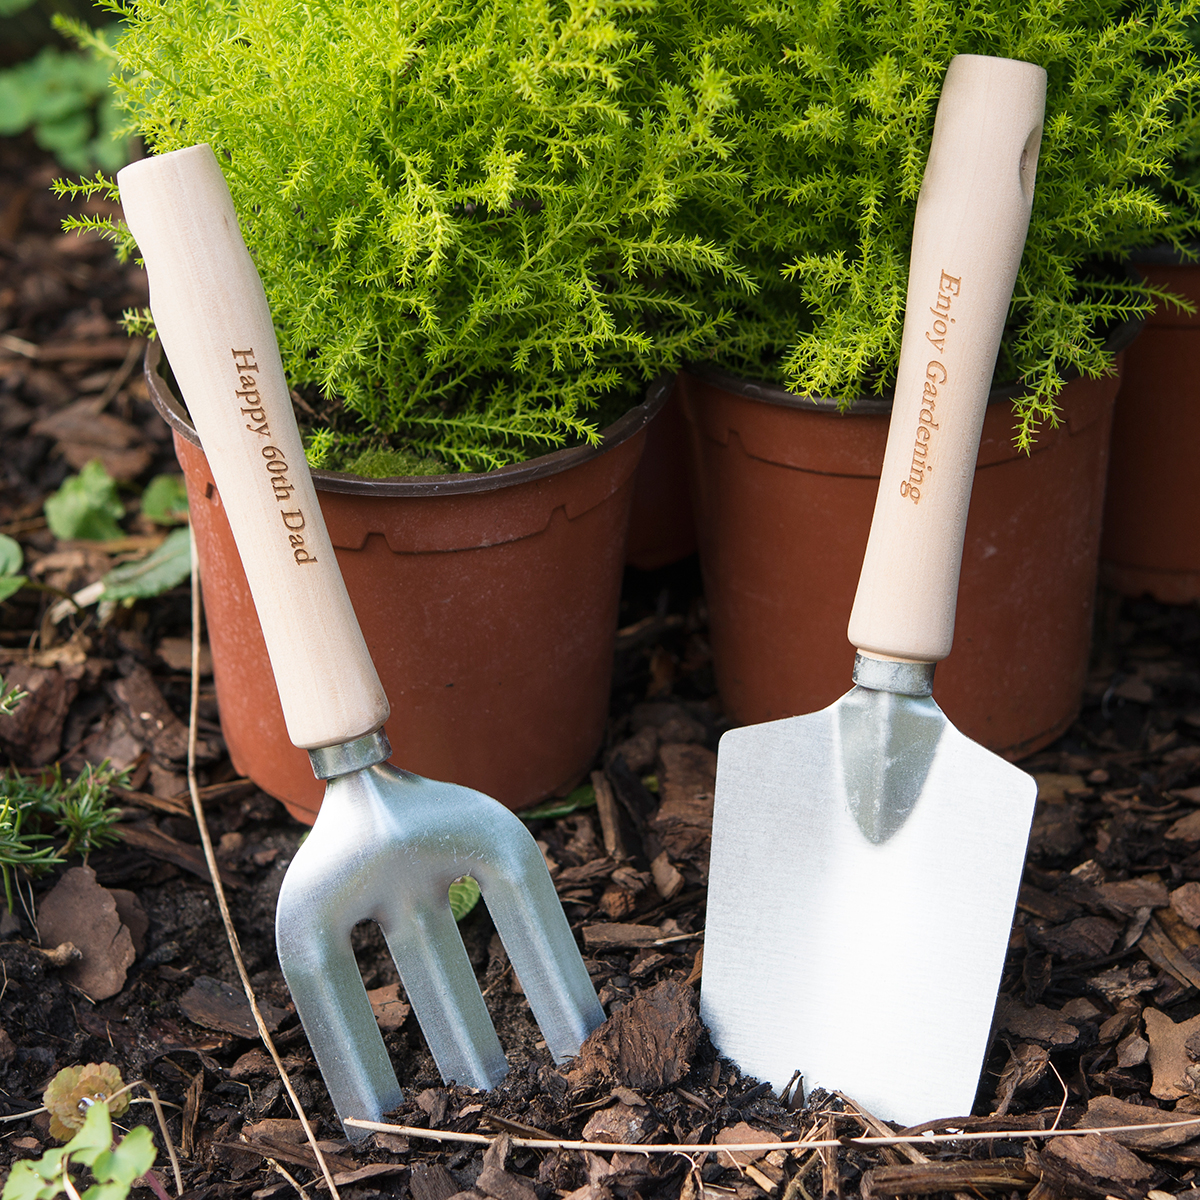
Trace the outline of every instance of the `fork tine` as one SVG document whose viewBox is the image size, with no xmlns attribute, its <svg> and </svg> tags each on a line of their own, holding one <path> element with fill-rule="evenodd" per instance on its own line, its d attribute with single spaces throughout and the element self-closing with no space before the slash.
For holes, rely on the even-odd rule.
<svg viewBox="0 0 1200 1200">
<path fill-rule="evenodd" d="M 491 846 L 486 860 L 475 872 L 484 900 L 552 1056 L 559 1062 L 574 1056 L 589 1033 L 605 1018 L 541 853 L 531 833 L 517 816 L 497 804 L 492 808 L 484 835 Z"/>
<path fill-rule="evenodd" d="M 421 905 L 398 897 L 381 912 L 380 923 L 412 1008 L 444 1081 L 490 1090 L 507 1074 L 508 1066 L 445 894 L 431 895 Z"/>
<path fill-rule="evenodd" d="M 317 896 L 309 895 L 280 903 L 276 925 L 279 960 L 313 1053 L 339 1116 L 355 1115 L 372 1121 L 401 1104 L 402 1092 L 363 985 L 347 930 L 338 929 Z M 345 1134 L 354 1141 L 367 1136 L 367 1132 L 348 1127 Z"/>
</svg>

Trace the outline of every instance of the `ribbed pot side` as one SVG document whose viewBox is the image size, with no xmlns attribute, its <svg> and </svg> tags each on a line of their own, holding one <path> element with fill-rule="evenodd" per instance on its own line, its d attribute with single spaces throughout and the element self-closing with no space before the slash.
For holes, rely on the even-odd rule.
<svg viewBox="0 0 1200 1200">
<path fill-rule="evenodd" d="M 1198 309 L 1192 314 L 1161 304 L 1127 354 L 1115 408 L 1101 556 L 1101 580 L 1108 586 L 1125 595 L 1149 594 L 1166 603 L 1192 603 L 1200 598 L 1200 489 L 1195 478 L 1200 444 L 1200 264 L 1139 260 L 1136 267 L 1148 280 L 1190 300 Z M 1160 258 L 1174 258 L 1174 252 L 1164 252 Z"/>
<path fill-rule="evenodd" d="M 749 384 L 713 373 L 683 372 L 676 383 L 689 427 L 692 482 L 716 680 L 727 715 L 741 725 L 819 710 L 849 690 L 854 652 L 846 633 L 874 507 L 889 421 L 886 401 L 859 401 L 846 415 L 766 386 Z M 1088 663 L 1112 411 L 1119 380 L 1116 375 L 1099 380 L 1074 379 L 1061 394 L 1063 421 L 1057 430 L 1043 429 L 1029 456 L 1012 446 L 1011 391 L 994 393 L 986 415 L 970 506 L 952 652 L 936 671 L 935 696 L 951 721 L 967 735 L 1012 760 L 1029 754 L 1065 732 L 1079 711 Z"/>
<path fill-rule="evenodd" d="M 663 401 L 670 384 L 659 381 L 642 404 L 606 431 L 602 448 L 561 451 L 488 474 L 371 480 L 315 470 L 314 482 L 348 591 L 392 708 L 386 728 L 396 764 L 426 777 L 472 786 L 518 810 L 570 787 L 582 777 L 600 745 L 606 721 L 625 544 L 635 473 L 645 442 L 645 427 Z M 157 370 L 158 353 L 147 356 L 147 378 L 156 404 L 172 426 L 177 456 L 184 473 L 196 538 L 221 726 L 234 766 L 306 823 L 314 821 L 325 786 L 313 777 L 307 754 L 289 742 L 260 627 L 220 497 L 181 404 Z"/>
</svg>

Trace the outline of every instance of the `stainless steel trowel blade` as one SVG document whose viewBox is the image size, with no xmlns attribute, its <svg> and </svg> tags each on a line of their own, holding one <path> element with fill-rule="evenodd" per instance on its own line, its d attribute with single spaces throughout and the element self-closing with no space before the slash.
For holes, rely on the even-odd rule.
<svg viewBox="0 0 1200 1200">
<path fill-rule="evenodd" d="M 719 748 L 701 1007 L 717 1048 L 748 1073 L 781 1089 L 799 1069 L 806 1087 L 843 1091 L 881 1117 L 907 1124 L 970 1112 L 982 1066 L 1027 844 L 1037 787 L 1029 776 L 958 732 L 933 702 L 855 689 L 821 712 L 728 731 Z M 898 713 L 897 754 L 871 778 L 855 774 L 862 747 L 853 744 L 886 701 L 908 701 Z M 888 734 L 873 734 L 886 751 Z"/>
</svg>

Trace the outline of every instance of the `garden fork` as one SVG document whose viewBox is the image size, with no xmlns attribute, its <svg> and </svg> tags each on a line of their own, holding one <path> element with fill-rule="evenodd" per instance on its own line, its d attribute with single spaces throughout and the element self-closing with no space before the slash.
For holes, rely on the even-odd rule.
<svg viewBox="0 0 1200 1200">
<path fill-rule="evenodd" d="M 243 241 L 226 182 L 210 147 L 203 144 L 134 163 L 118 173 L 123 211 L 147 265 L 156 328 L 200 437 L 240 553 L 266 641 L 291 740 L 309 752 L 315 775 L 328 783 L 317 821 L 286 872 L 277 907 L 276 932 L 280 964 L 339 1117 L 377 1120 L 403 1099 L 353 955 L 350 931 L 362 919 L 378 921 L 426 1040 L 444 1080 L 485 1089 L 498 1084 L 508 1067 L 449 906 L 448 887 L 467 874 L 477 882 L 551 1053 L 558 1062 L 571 1056 L 604 1016 L 540 851 L 521 820 L 497 801 L 467 787 L 435 782 L 388 765 L 390 746 L 381 728 L 390 711 L 349 600 L 308 471 L 262 284 Z M 365 1131 L 346 1126 L 347 1137 L 362 1138 Z"/>
</svg>

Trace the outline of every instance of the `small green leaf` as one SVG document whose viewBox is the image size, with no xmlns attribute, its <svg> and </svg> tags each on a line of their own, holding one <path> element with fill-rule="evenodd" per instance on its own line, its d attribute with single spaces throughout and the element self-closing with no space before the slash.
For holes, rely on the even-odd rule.
<svg viewBox="0 0 1200 1200">
<path fill-rule="evenodd" d="M 118 1145 L 98 1156 L 92 1165 L 94 1175 L 104 1183 L 122 1185 L 127 1192 L 130 1185 L 152 1167 L 157 1154 L 150 1130 L 145 1126 L 137 1126 L 128 1133 Z"/>
<path fill-rule="evenodd" d="M 162 474 L 154 477 L 145 488 L 141 500 L 141 510 L 144 516 L 159 524 L 170 525 L 185 523 L 188 518 L 188 501 L 183 476 Z"/>
<path fill-rule="evenodd" d="M 522 811 L 519 815 L 525 820 L 557 818 L 579 810 L 592 807 L 596 804 L 595 790 L 591 784 L 585 784 L 575 789 L 564 798 L 551 800 L 537 807 Z"/>
<path fill-rule="evenodd" d="M 14 1164 L 3 1188 L 2 1200 L 51 1200 L 62 1190 L 55 1184 L 47 1184 L 45 1179 L 53 1177 L 57 1172 L 53 1171 L 44 1176 L 39 1172 L 45 1158 L 40 1163 L 29 1160 L 20 1160 Z M 51 1152 L 57 1153 L 61 1159 L 61 1152 Z"/>
<path fill-rule="evenodd" d="M 0 576 L 0 602 L 2 602 L 14 594 L 28 582 L 27 577 L 20 575 L 13 576 Z"/>
<path fill-rule="evenodd" d="M 107 1104 L 96 1102 L 88 1106 L 83 1125 L 63 1148 L 64 1152 L 72 1158 L 90 1166 L 103 1154 L 108 1153 L 112 1144 L 112 1132 L 111 1121 Z"/>
<path fill-rule="evenodd" d="M 480 897 L 481 893 L 477 882 L 472 876 L 464 876 L 450 884 L 449 891 L 449 898 L 451 910 L 456 920 L 460 921 L 474 908 Z"/>
<path fill-rule="evenodd" d="M 115 568 L 103 577 L 105 588 L 103 599 L 115 600 L 156 596 L 178 585 L 190 575 L 191 567 L 189 530 L 183 528 L 174 530 L 156 550 L 144 559 Z"/>
<path fill-rule="evenodd" d="M 125 513 L 117 497 L 115 481 L 109 476 L 99 459 L 87 463 L 79 475 L 68 477 L 58 491 L 46 500 L 44 508 L 51 532 L 59 539 L 109 540 L 121 537 L 123 532 L 117 522 Z"/>
<path fill-rule="evenodd" d="M 23 563 L 23 553 L 19 543 L 11 537 L 0 534 L 0 576 L 11 576 L 20 570 Z"/>
</svg>

